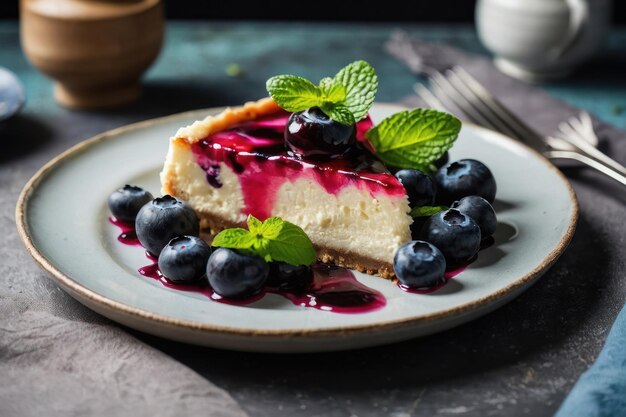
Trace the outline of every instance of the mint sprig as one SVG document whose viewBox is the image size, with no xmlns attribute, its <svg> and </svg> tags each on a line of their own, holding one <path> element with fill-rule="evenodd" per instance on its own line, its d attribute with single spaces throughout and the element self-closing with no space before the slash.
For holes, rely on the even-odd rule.
<svg viewBox="0 0 626 417">
<path fill-rule="evenodd" d="M 451 147 L 458 136 L 461 128 L 461 121 L 450 114 L 432 109 L 417 108 L 413 110 L 402 111 L 387 118 L 366 132 L 366 137 L 375 148 L 377 156 L 387 165 L 398 168 L 420 169 L 426 171 L 430 170 L 433 162 L 439 158 Z"/>
<path fill-rule="evenodd" d="M 316 253 L 311 241 L 304 231 L 298 226 L 289 222 L 285 221 L 278 217 L 271 217 L 262 222 L 250 214 L 247 221 L 248 230 L 241 228 L 226 229 L 217 234 L 212 242 L 212 246 L 235 249 L 245 253 L 259 256 L 267 262 L 276 261 L 283 262 L 293 265 L 310 265 L 316 258 Z"/>
<path fill-rule="evenodd" d="M 280 75 L 270 78 L 266 84 L 267 91 L 274 100 L 284 109 L 291 112 L 299 112 L 312 107 L 320 107 L 331 119 L 344 124 L 352 124 L 364 118 L 373 103 L 378 84 L 378 80 L 374 69 L 365 61 L 356 61 L 341 69 L 333 78 L 327 77 L 322 79 L 318 86 L 304 78 L 293 75 Z"/>
</svg>

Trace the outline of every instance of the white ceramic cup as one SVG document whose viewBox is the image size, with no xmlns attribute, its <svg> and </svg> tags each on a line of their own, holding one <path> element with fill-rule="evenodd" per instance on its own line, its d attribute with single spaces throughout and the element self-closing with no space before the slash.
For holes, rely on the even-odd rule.
<svg viewBox="0 0 626 417">
<path fill-rule="evenodd" d="M 574 67 L 588 59 L 602 48 L 609 30 L 612 6 L 611 0 L 479 0 L 476 7 L 476 22 L 479 36 L 484 45 L 495 55 L 495 63 L 500 70 L 515 77 L 533 81 L 555 78 L 569 73 Z"/>
</svg>

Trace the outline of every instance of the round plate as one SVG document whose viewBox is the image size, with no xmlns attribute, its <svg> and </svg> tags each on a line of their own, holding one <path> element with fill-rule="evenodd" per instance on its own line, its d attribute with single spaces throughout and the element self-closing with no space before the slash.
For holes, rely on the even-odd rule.
<svg viewBox="0 0 626 417">
<path fill-rule="evenodd" d="M 496 206 L 499 222 L 495 245 L 481 252 L 477 260 L 440 290 L 422 295 L 404 293 L 393 282 L 356 272 L 359 281 L 382 292 L 388 304 L 380 310 L 358 314 L 340 314 L 296 306 L 280 296 L 268 294 L 261 300 L 246 306 L 235 306 L 215 302 L 200 294 L 166 289 L 157 281 L 139 276 L 137 269 L 147 264 L 142 248 L 123 245 L 116 240 L 119 230 L 108 222 L 107 198 L 110 192 L 127 183 L 144 186 L 155 195 L 159 194 L 159 173 L 167 150 L 169 137 L 179 128 L 220 109 L 210 109 L 180 114 L 139 123 L 104 133 L 79 144 L 48 163 L 25 186 L 17 205 L 17 224 L 21 237 L 32 256 L 73 297 L 104 316 L 136 329 L 163 337 L 196 344 L 247 351 L 302 352 L 338 350 L 385 344 L 448 329 L 487 313 L 516 297 L 552 265 L 568 244 L 574 232 L 578 211 L 575 195 L 564 176 L 538 153 L 507 137 L 472 125 L 465 125 L 451 153 L 451 159 L 473 158 L 483 161 L 491 168 L 499 185 Z M 403 108 L 391 105 L 374 105 L 371 114 L 375 122 Z"/>
</svg>

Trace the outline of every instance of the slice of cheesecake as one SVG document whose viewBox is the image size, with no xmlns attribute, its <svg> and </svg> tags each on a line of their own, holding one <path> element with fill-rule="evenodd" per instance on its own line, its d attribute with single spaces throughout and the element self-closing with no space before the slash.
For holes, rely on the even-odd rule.
<svg viewBox="0 0 626 417">
<path fill-rule="evenodd" d="M 169 149 L 161 176 L 162 192 L 188 201 L 196 211 L 201 220 L 201 226 L 213 234 L 230 227 L 242 227 L 249 213 L 262 220 L 271 216 L 278 216 L 303 228 L 315 246 L 320 260 L 388 278 L 393 276 L 393 258 L 398 246 L 412 239 L 409 228 L 412 221 L 407 195 L 402 185 L 369 150 L 363 133 L 373 125 L 368 117 L 356 125 L 357 145 L 343 157 L 321 161 L 300 159 L 285 150 L 283 135 L 290 114 L 280 108 L 270 97 L 238 107 L 225 109 L 221 114 L 205 118 L 179 130 L 170 140 Z"/>
</svg>

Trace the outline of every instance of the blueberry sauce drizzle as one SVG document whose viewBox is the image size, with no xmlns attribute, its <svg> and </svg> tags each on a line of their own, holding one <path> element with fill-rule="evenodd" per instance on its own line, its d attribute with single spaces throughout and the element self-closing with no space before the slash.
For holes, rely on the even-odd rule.
<svg viewBox="0 0 626 417">
<path fill-rule="evenodd" d="M 440 289 L 446 285 L 450 279 L 451 279 L 463 272 L 476 258 L 475 258 L 470 261 L 464 265 L 458 266 L 445 272 L 443 280 L 436 285 L 431 287 L 423 288 L 412 288 L 402 284 L 396 280 L 396 283 L 399 288 L 406 292 L 416 294 L 429 294 L 434 292 Z"/>
<path fill-rule="evenodd" d="M 156 257 L 145 251 L 146 256 L 152 263 L 138 269 L 139 275 L 159 281 L 164 287 L 180 291 L 200 293 L 214 301 L 232 305 L 247 305 L 262 299 L 266 293 L 281 295 L 289 300 L 295 305 L 339 313 L 364 313 L 373 311 L 383 308 L 386 304 L 386 300 L 383 294 L 359 282 L 351 271 L 341 267 L 319 263 L 312 265 L 314 275 L 313 282 L 309 290 L 301 293 L 280 290 L 268 287 L 251 297 L 243 299 L 225 299 L 211 289 L 206 278 L 194 283 L 174 283 L 166 278 L 159 269 Z M 446 271 L 443 281 L 434 287 L 416 289 L 405 286 L 396 281 L 397 286 L 406 292 L 417 294 L 429 294 L 441 289 L 448 281 L 463 272 L 476 258 L 464 264 Z M 108 222 L 120 228 L 121 232 L 117 239 L 121 243 L 134 246 L 141 246 L 136 236 L 134 225 L 122 221 L 110 216 Z M 493 239 L 483 241 L 481 251 L 494 244 Z"/>
<path fill-rule="evenodd" d="M 386 300 L 382 293 L 366 286 L 358 281 L 349 269 L 318 263 L 312 266 L 313 272 L 313 282 L 309 290 L 303 293 L 269 290 L 269 292 L 281 295 L 288 299 L 295 305 L 340 313 L 361 313 L 374 311 L 383 308 L 386 304 Z"/>
<path fill-rule="evenodd" d="M 323 187 L 328 193 L 337 194 L 346 186 L 355 185 L 368 191 L 374 198 L 378 195 L 403 196 L 405 191 L 401 184 L 374 155 L 371 146 L 365 137 L 365 132 L 373 125 L 369 116 L 357 123 L 357 145 L 350 151 L 340 157 L 324 160 L 305 160 L 292 155 L 284 146 L 284 129 L 289 117 L 289 113 L 281 112 L 276 115 L 244 123 L 228 130 L 217 132 L 193 144 L 191 148 L 197 163 L 204 170 L 207 183 L 219 189 L 222 185 L 220 162 L 224 164 L 240 177 L 244 204 L 242 212 L 253 215 L 258 218 L 266 218 L 270 216 L 279 188 L 287 181 L 295 181 L 300 178 L 307 178 Z"/>
<path fill-rule="evenodd" d="M 351 271 L 344 268 L 322 264 L 313 264 L 313 282 L 310 288 L 306 291 L 299 293 L 269 288 L 265 288 L 260 292 L 250 297 L 243 299 L 225 299 L 211 289 L 206 278 L 194 283 L 179 284 L 171 282 L 159 270 L 156 258 L 146 251 L 146 256 L 153 262 L 143 267 L 138 270 L 141 275 L 159 281 L 164 287 L 182 291 L 199 293 L 215 301 L 232 305 L 246 305 L 260 300 L 267 293 L 280 295 L 291 301 L 295 305 L 339 313 L 363 313 L 377 310 L 386 306 L 386 298 L 378 291 L 370 288 L 359 282 Z"/>
<path fill-rule="evenodd" d="M 118 241 L 124 244 L 134 246 L 141 246 L 136 234 L 134 224 L 133 224 L 120 220 L 113 216 L 109 216 L 109 222 L 116 226 L 120 229 L 120 233 L 117 238 Z"/>
</svg>

